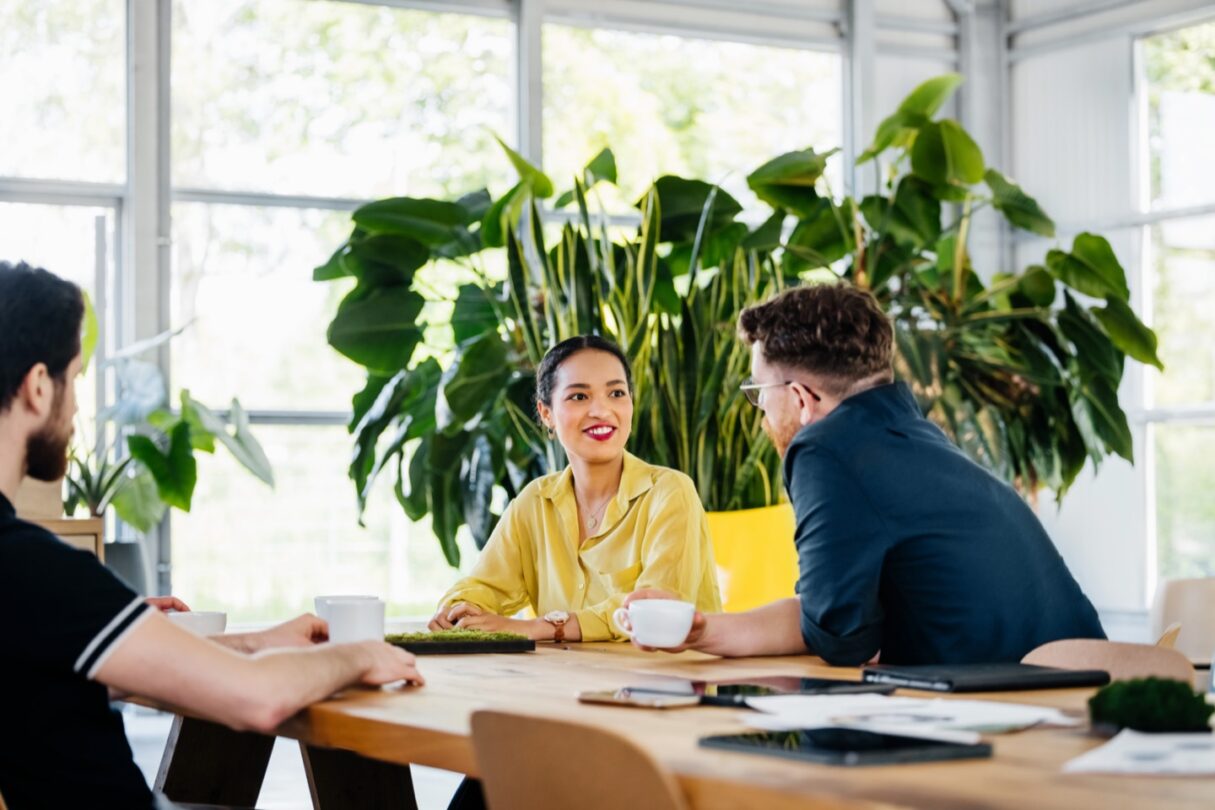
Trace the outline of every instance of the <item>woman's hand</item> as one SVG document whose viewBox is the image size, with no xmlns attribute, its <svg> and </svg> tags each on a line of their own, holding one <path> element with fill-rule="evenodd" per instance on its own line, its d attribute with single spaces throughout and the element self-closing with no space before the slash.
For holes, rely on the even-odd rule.
<svg viewBox="0 0 1215 810">
<path fill-rule="evenodd" d="M 524 620 L 510 618 L 489 613 L 480 612 L 472 615 L 466 615 L 459 619 L 455 626 L 464 629 L 473 629 L 488 632 L 505 632 L 518 634 L 534 640 L 547 640 L 552 638 L 553 632 L 552 625 L 540 619 Z"/>
<path fill-rule="evenodd" d="M 457 603 L 453 605 L 441 606 L 428 624 L 428 628 L 431 632 L 453 628 L 463 617 L 484 615 L 485 611 L 478 607 L 467 603 Z"/>
</svg>

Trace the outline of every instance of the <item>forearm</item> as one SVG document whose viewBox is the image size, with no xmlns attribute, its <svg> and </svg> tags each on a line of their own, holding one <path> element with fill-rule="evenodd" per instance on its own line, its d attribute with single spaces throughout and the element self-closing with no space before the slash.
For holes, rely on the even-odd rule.
<svg viewBox="0 0 1215 810">
<path fill-rule="evenodd" d="M 789 598 L 747 612 L 734 614 L 713 614 L 706 617 L 706 627 L 703 636 L 693 647 L 697 650 L 724 657 L 806 654 L 807 649 L 801 633 L 800 620 L 801 613 L 799 599 Z"/>
</svg>

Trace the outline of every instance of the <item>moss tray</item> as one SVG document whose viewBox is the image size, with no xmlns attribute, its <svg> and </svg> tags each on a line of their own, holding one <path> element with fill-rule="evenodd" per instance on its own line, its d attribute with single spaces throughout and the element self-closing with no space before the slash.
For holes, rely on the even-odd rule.
<svg viewBox="0 0 1215 810">
<path fill-rule="evenodd" d="M 438 654 L 472 654 L 529 652 L 535 650 L 535 642 L 527 637 L 513 633 L 491 632 L 472 630 L 453 629 L 441 631 L 393 634 L 386 635 L 385 640 L 389 643 L 407 650 L 417 655 Z"/>
</svg>

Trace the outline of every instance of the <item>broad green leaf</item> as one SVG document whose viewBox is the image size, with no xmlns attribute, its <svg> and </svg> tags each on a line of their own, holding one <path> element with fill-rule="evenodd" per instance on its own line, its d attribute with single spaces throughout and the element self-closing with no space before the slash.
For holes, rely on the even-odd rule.
<svg viewBox="0 0 1215 810">
<path fill-rule="evenodd" d="M 354 243 L 341 260 L 344 269 L 358 280 L 361 286 L 368 288 L 409 285 L 412 281 L 414 272 L 430 260 L 430 250 L 420 242 L 410 237 L 393 234 L 373 235 Z"/>
<path fill-rule="evenodd" d="M 787 216 L 783 210 L 778 210 L 762 224 L 748 234 L 741 242 L 741 247 L 750 250 L 770 251 L 780 246 L 783 233 L 783 224 Z"/>
<path fill-rule="evenodd" d="M 1118 297 L 1109 296 L 1105 307 L 1098 309 L 1094 308 L 1092 312 L 1105 328 L 1115 346 L 1130 357 L 1163 370 L 1163 366 L 1157 354 L 1157 337 L 1154 332 L 1141 322 L 1127 303 Z"/>
<path fill-rule="evenodd" d="M 872 159 L 895 143 L 901 134 L 909 130 L 918 130 L 931 119 L 950 98 L 964 80 L 958 73 L 949 73 L 929 79 L 918 86 L 905 98 L 896 112 L 882 121 L 878 128 L 873 142 L 858 159 L 859 164 Z"/>
<path fill-rule="evenodd" d="M 661 242 L 690 242 L 695 239 L 700 221 L 710 195 L 715 191 L 712 207 L 705 229 L 710 232 L 732 221 L 742 209 L 738 202 L 722 189 L 700 180 L 690 180 L 670 175 L 658 179 L 652 187 L 658 198 L 661 214 Z M 637 209 L 643 209 L 647 193 L 636 204 Z"/>
<path fill-rule="evenodd" d="M 507 347 L 497 332 L 484 334 L 459 347 L 456 358 L 442 376 L 435 408 L 437 426 L 439 430 L 446 430 L 472 420 L 486 409 L 500 394 L 510 376 L 510 368 L 507 363 Z"/>
<path fill-rule="evenodd" d="M 274 479 L 271 465 L 260 444 L 251 433 L 247 416 L 237 399 L 231 400 L 228 423 L 211 409 L 191 397 L 187 389 L 181 392 L 181 406 L 183 414 L 188 414 L 193 433 L 195 423 L 225 446 L 241 466 L 268 485 L 274 487 Z M 233 430 L 229 434 L 229 422 Z"/>
<path fill-rule="evenodd" d="M 747 183 L 760 199 L 777 209 L 786 209 L 799 216 L 805 216 L 811 213 L 818 198 L 816 186 L 826 167 L 828 158 L 839 150 L 833 149 L 820 155 L 811 148 L 784 154 L 764 164 L 748 176 Z"/>
<path fill-rule="evenodd" d="M 941 206 L 928 185 L 912 176 L 906 176 L 899 183 L 895 193 L 893 207 L 884 223 L 871 226 L 880 231 L 884 224 L 886 231 L 900 243 L 918 248 L 928 248 L 938 240 L 941 232 Z"/>
<path fill-rule="evenodd" d="M 352 397 L 352 414 L 347 431 L 353 433 L 361 422 L 364 416 L 376 401 L 380 393 L 393 377 L 372 373 L 368 373 L 365 387 Z"/>
<path fill-rule="evenodd" d="M 1055 249 L 1048 252 L 1046 262 L 1048 270 L 1063 283 L 1084 294 L 1096 298 L 1106 298 L 1112 296 L 1124 301 L 1130 297 L 1124 271 L 1107 240 L 1091 233 L 1082 233 L 1076 237 L 1070 253 Z"/>
<path fill-rule="evenodd" d="M 124 480 L 123 484 L 111 502 L 119 518 L 140 532 L 148 532 L 160 523 L 166 511 L 166 506 L 159 496 L 156 481 L 146 469 L 141 469 L 137 474 Z"/>
<path fill-rule="evenodd" d="M 426 246 L 433 247 L 450 242 L 455 238 L 457 227 L 463 225 L 467 216 L 467 210 L 453 202 L 421 198 L 398 197 L 374 201 L 355 210 L 351 217 L 358 227 L 370 233 L 394 234 L 414 239 Z"/>
<path fill-rule="evenodd" d="M 1044 268 L 1038 265 L 1033 265 L 1027 269 L 1020 279 L 1019 286 L 1020 292 L 1025 295 L 1034 306 L 1047 307 L 1052 305 L 1057 295 L 1056 281 Z"/>
<path fill-rule="evenodd" d="M 503 247 L 506 242 L 506 233 L 513 229 L 522 211 L 526 199 L 524 185 L 521 181 L 493 203 L 485 215 L 481 227 L 481 240 L 488 247 Z"/>
<path fill-rule="evenodd" d="M 418 319 L 425 301 L 419 294 L 406 287 L 389 287 L 375 290 L 363 297 L 348 296 L 340 306 L 328 330 L 328 342 L 339 352 L 375 373 L 389 375 L 406 366 L 422 336 L 422 327 Z"/>
<path fill-rule="evenodd" d="M 1042 210 L 1036 201 L 1025 193 L 1018 184 L 1010 180 L 997 170 L 989 168 L 984 175 L 984 179 L 993 195 L 992 202 L 993 206 L 1004 213 L 1006 219 L 1014 226 L 1048 237 L 1055 237 L 1055 224 Z"/>
<path fill-rule="evenodd" d="M 892 146 L 906 147 L 913 140 L 915 135 L 921 127 L 928 123 L 930 119 L 922 114 L 911 112 L 896 112 L 882 121 L 876 131 L 873 143 L 857 158 L 856 163 L 860 165 L 873 159 Z"/>
<path fill-rule="evenodd" d="M 583 168 L 581 182 L 584 193 L 600 181 L 616 184 L 617 180 L 617 169 L 614 155 L 610 149 L 605 147 Z M 554 208 L 561 208 L 575 201 L 578 196 L 578 179 L 575 179 L 575 188 L 562 193 L 554 203 Z"/>
<path fill-rule="evenodd" d="M 155 481 L 159 496 L 168 505 L 189 512 L 197 477 L 197 469 L 190 440 L 190 429 L 188 424 L 181 422 L 169 433 L 169 449 L 163 453 L 149 437 L 141 435 L 128 436 L 127 443 L 130 453 L 151 475 Z"/>
<path fill-rule="evenodd" d="M 508 146 L 496 133 L 494 137 L 506 154 L 516 170 L 522 184 L 529 188 L 533 196 L 542 199 L 550 197 L 555 193 L 552 181 L 541 171 L 530 163 L 517 152 Z"/>
<path fill-rule="evenodd" d="M 83 376 L 87 371 L 98 341 L 99 329 L 97 314 L 91 298 L 87 291 L 81 290 L 84 306 L 84 312 L 82 324 L 81 349 L 82 365 L 79 373 Z"/>
<path fill-rule="evenodd" d="M 958 184 L 971 185 L 983 180 L 984 163 L 982 154 L 978 146 L 957 122 L 948 119 L 938 122 L 932 122 L 921 127 L 911 151 L 911 163 L 914 174 L 933 184 Z"/>
<path fill-rule="evenodd" d="M 480 190 L 466 194 L 457 199 L 454 203 L 464 210 L 465 214 L 463 221 L 463 225 L 471 225 L 482 220 L 492 205 L 493 201 L 487 189 Z"/>
<path fill-rule="evenodd" d="M 1110 451 L 1133 463 L 1133 439 L 1125 414 L 1119 405 L 1116 390 L 1105 377 L 1094 377 L 1080 383 L 1079 391 L 1094 429 Z"/>
<path fill-rule="evenodd" d="M 350 273 L 343 263 L 343 258 L 349 249 L 350 242 L 345 242 L 335 250 L 325 264 L 316 267 L 313 271 L 313 281 L 329 281 L 348 276 Z"/>
<path fill-rule="evenodd" d="M 822 198 L 811 215 L 801 219 L 787 240 L 783 260 L 786 272 L 796 273 L 819 267 L 824 267 L 838 260 L 854 249 L 851 227 L 852 217 L 850 201 L 846 201 L 846 208 L 833 212 L 830 201 Z"/>
<path fill-rule="evenodd" d="M 499 474 L 494 457 L 502 455 L 500 448 L 496 448 L 489 435 L 481 432 L 474 441 L 472 449 L 462 465 L 460 474 L 461 486 L 464 496 L 462 514 L 478 549 L 484 548 L 497 522 L 497 516 L 492 512 L 493 490 Z"/>
<path fill-rule="evenodd" d="M 1089 313 L 1079 306 L 1071 295 L 1065 291 L 1065 309 L 1056 315 L 1060 331 L 1074 347 L 1073 356 L 1081 368 L 1083 377 L 1100 376 L 1115 385 L 1121 380 L 1123 368 L 1119 353 L 1105 332 L 1093 322 Z"/>
<path fill-rule="evenodd" d="M 712 231 L 704 240 L 701 252 L 701 266 L 706 267 L 716 267 L 725 262 L 732 261 L 735 253 L 748 232 L 747 226 L 740 222 L 733 222 L 718 230 Z"/>
<path fill-rule="evenodd" d="M 454 306 L 451 323 L 456 344 L 464 343 L 468 339 L 496 329 L 499 324 L 497 313 L 487 291 L 478 285 L 466 284 L 460 286 Z"/>
</svg>

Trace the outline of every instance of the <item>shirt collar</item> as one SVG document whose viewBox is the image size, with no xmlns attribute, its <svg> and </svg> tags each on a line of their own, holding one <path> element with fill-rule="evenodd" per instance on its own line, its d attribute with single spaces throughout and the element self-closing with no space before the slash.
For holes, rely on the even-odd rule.
<svg viewBox="0 0 1215 810">
<path fill-rule="evenodd" d="M 15 508 L 3 493 L 0 493 L 0 517 L 16 517 Z"/>
<path fill-rule="evenodd" d="M 627 503 L 653 487 L 653 481 L 650 472 L 650 465 L 637 458 L 625 450 L 620 487 L 614 500 Z M 574 498 L 572 467 L 568 466 L 559 474 L 541 484 L 540 495 L 556 503 Z"/>
</svg>

